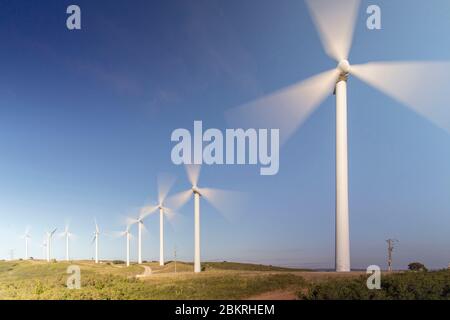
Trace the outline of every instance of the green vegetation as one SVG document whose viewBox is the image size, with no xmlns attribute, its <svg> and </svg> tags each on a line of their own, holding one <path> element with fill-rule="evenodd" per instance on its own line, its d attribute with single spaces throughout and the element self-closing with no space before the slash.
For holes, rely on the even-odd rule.
<svg viewBox="0 0 450 320">
<path fill-rule="evenodd" d="M 450 271 L 393 273 L 382 275 L 381 290 L 368 290 L 366 286 L 367 275 L 363 273 L 308 272 L 291 269 L 259 265 L 228 262 L 214 262 L 204 263 L 205 273 L 193 274 L 193 267 L 191 263 L 177 262 L 175 271 L 175 262 L 169 262 L 161 268 L 157 262 L 150 262 L 143 264 L 151 268 L 153 274 L 139 279 L 135 276 L 144 273 L 144 268 L 136 263 L 127 268 L 123 263 L 115 264 L 111 261 L 104 261 L 98 265 L 91 261 L 59 262 L 48 263 L 41 260 L 30 260 L 26 261 L 0 261 L 0 299 L 175 299 L 242 299 L 255 297 L 274 298 L 331 299 L 450 299 Z M 67 267 L 72 264 L 79 265 L 81 272 L 81 289 L 68 289 L 65 284 L 70 275 L 66 273 Z"/>
<path fill-rule="evenodd" d="M 366 282 L 367 278 L 363 276 L 356 279 L 346 279 L 348 280 L 336 279 L 324 282 L 312 284 L 308 289 L 306 293 L 299 293 L 299 298 L 315 300 L 329 299 L 348 300 L 352 299 L 377 300 L 381 299 L 396 300 L 419 300 L 430 299 L 435 300 L 450 299 L 450 271 L 444 269 L 443 271 L 427 272 L 408 272 L 392 274 L 382 277 L 381 286 L 381 290 L 371 290 L 367 289 Z"/>
<path fill-rule="evenodd" d="M 98 265 L 87 261 L 73 262 L 81 267 L 81 290 L 69 290 L 66 286 L 67 277 L 66 270 L 70 264 L 65 262 L 49 263 L 42 261 L 23 261 L 21 262 L 0 262 L 0 299 L 239 299 L 263 292 L 282 289 L 293 286 L 304 286 L 305 282 L 301 277 L 285 272 L 281 274 L 260 274 L 236 270 L 228 271 L 220 270 L 196 274 L 192 274 L 192 264 L 177 262 L 177 273 L 174 273 L 174 263 L 169 263 L 163 267 L 159 267 L 158 263 L 145 263 L 150 266 L 153 272 L 152 276 L 142 279 L 136 279 L 135 275 L 143 273 L 143 268 L 138 265 L 133 265 L 128 268 L 121 264 L 103 263 Z"/>
<path fill-rule="evenodd" d="M 427 271 L 427 269 L 424 264 L 423 264 L 419 262 L 413 262 L 408 265 L 408 269 L 412 271 Z"/>
</svg>

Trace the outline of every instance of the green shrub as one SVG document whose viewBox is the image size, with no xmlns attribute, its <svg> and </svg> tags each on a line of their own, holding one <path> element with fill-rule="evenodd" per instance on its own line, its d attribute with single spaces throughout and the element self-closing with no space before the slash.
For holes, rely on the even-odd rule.
<svg viewBox="0 0 450 320">
<path fill-rule="evenodd" d="M 40 294 L 44 293 L 44 287 L 41 281 L 40 280 L 36 280 L 38 281 L 35 281 L 34 290 L 34 294 L 38 295 L 42 295 Z"/>
<path fill-rule="evenodd" d="M 306 293 L 299 293 L 300 298 L 311 300 L 328 300 L 326 299 L 339 300 L 353 299 L 360 300 L 377 300 L 381 299 L 396 300 L 419 300 L 430 299 L 435 300 L 450 299 L 450 271 L 444 270 L 445 271 L 425 272 L 408 272 L 389 275 L 381 278 L 381 290 L 369 290 L 366 285 L 367 277 L 363 276 L 359 278 L 350 280 L 348 279 L 330 280 L 310 285 Z"/>
<path fill-rule="evenodd" d="M 424 264 L 423 264 L 419 262 L 413 262 L 408 265 L 408 269 L 412 271 L 427 271 L 427 269 Z"/>
</svg>

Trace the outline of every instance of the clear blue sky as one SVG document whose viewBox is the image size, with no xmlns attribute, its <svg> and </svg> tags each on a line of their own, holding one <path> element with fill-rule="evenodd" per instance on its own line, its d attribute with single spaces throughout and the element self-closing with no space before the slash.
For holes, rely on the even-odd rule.
<svg viewBox="0 0 450 320">
<path fill-rule="evenodd" d="M 92 258 L 94 249 L 91 243 L 95 215 L 102 230 L 108 232 L 122 229 L 123 217 L 156 196 L 156 177 L 159 172 L 171 172 L 178 177 L 173 193 L 189 187 L 183 168 L 172 165 L 170 134 L 176 128 L 192 128 L 194 120 L 202 120 L 205 127 L 226 128 L 224 111 L 335 66 L 323 50 L 304 3 L 297 0 L 98 1 L 46 1 L 2 0 L 0 4 L 0 177 L 0 258 L 9 258 L 9 249 L 15 249 L 15 257 L 24 256 L 24 241 L 19 238 L 29 224 L 32 228 L 31 255 L 41 259 L 44 230 L 56 227 L 63 230 L 65 220 L 70 219 L 72 232 L 76 234 L 71 254 L 76 258 Z M 405 107 L 355 79 L 349 79 L 350 222 L 352 267 L 364 268 L 373 263 L 385 267 L 387 237 L 400 239 L 394 258 L 394 267 L 402 268 L 415 259 L 435 268 L 445 267 L 450 261 L 450 134 L 434 126 Z M 231 260 L 325 268 L 334 266 L 334 101 L 331 95 L 281 151 L 280 173 L 274 177 L 260 176 L 257 167 L 224 166 L 203 168 L 201 183 L 207 186 L 246 191 L 250 202 L 234 221 L 227 221 L 206 203 L 202 203 L 202 259 L 207 260 Z M 363 1 L 350 59 L 354 63 L 378 60 L 450 60 L 450 4 L 448 0 Z M 192 200 L 181 212 L 177 224 L 166 228 L 166 259 L 171 259 L 175 243 L 179 259 L 193 260 L 193 207 Z M 158 218 L 154 216 L 145 221 L 149 231 L 144 240 L 144 259 L 156 259 L 158 255 Z M 125 258 L 125 240 L 102 237 L 101 258 Z M 380 4 L 382 11 L 383 31 L 368 31 L 365 26 L 365 8 L 370 4 Z M 66 7 L 75 2 L 82 11 L 82 31 L 68 31 L 65 26 Z M 64 257 L 63 239 L 56 238 L 53 245 L 57 259 Z M 131 254 L 136 257 L 135 240 Z"/>
</svg>

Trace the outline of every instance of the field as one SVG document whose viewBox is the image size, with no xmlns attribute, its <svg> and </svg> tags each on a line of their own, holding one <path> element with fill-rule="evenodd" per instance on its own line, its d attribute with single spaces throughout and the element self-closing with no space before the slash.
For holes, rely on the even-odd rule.
<svg viewBox="0 0 450 320">
<path fill-rule="evenodd" d="M 162 268 L 155 262 L 138 265 L 134 264 L 127 268 L 122 263 L 104 262 L 98 264 L 88 261 L 60 262 L 28 261 L 1 261 L 0 266 L 0 299 L 344 299 L 348 298 L 361 299 L 422 298 L 426 295 L 436 299 L 450 299 L 450 272 L 444 271 L 438 272 L 397 274 L 386 277 L 387 281 L 382 281 L 389 287 L 374 291 L 365 287 L 365 275 L 361 272 L 339 274 L 331 272 L 317 272 L 260 265 L 225 262 L 211 262 L 203 264 L 204 272 L 194 275 L 192 264 L 177 262 L 175 271 L 175 262 L 170 262 Z M 66 271 L 69 265 L 79 265 L 81 272 L 81 290 L 69 290 L 66 285 L 68 275 Z"/>
</svg>

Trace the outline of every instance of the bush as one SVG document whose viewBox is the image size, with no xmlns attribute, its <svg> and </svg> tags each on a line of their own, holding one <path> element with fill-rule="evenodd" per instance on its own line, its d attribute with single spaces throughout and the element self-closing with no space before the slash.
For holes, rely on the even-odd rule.
<svg viewBox="0 0 450 320">
<path fill-rule="evenodd" d="M 427 271 L 427 269 L 424 264 L 423 264 L 419 262 L 413 262 L 408 265 L 408 269 L 412 271 Z"/>
<path fill-rule="evenodd" d="M 113 259 L 112 264 L 125 264 L 125 261 L 121 260 L 114 260 Z"/>
<path fill-rule="evenodd" d="M 450 299 L 450 271 L 444 270 L 445 271 L 425 272 L 418 273 L 409 272 L 393 274 L 381 278 L 381 290 L 369 290 L 366 285 L 367 278 L 364 275 L 357 279 L 338 279 L 330 280 L 311 285 L 308 289 L 306 293 L 300 293 L 299 297 L 304 299 L 313 300 L 331 299 L 336 300 L 356 299 L 357 300 L 378 300 L 382 299 L 395 300 L 417 300 L 434 299 L 432 300 Z"/>
<path fill-rule="evenodd" d="M 44 287 L 41 281 L 39 280 L 38 279 L 35 283 L 34 288 L 34 294 L 39 295 L 43 293 L 44 293 Z"/>
</svg>

